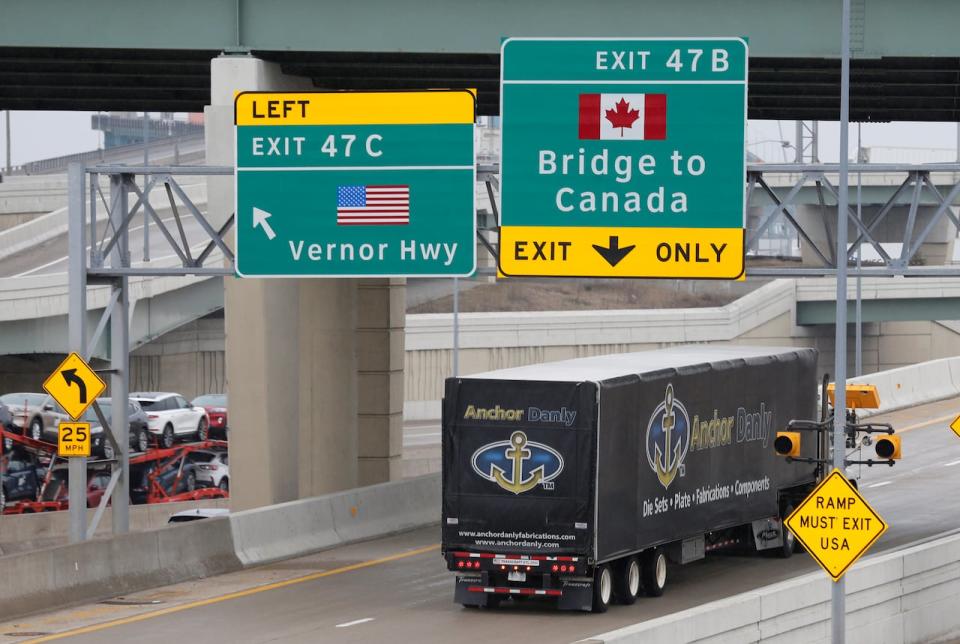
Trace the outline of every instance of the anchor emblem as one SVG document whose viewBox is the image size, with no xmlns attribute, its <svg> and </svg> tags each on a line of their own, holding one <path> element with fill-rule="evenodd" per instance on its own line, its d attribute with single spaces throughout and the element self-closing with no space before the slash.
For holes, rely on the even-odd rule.
<svg viewBox="0 0 960 644">
<path fill-rule="evenodd" d="M 508 480 L 500 468 L 493 469 L 495 481 L 504 489 L 518 495 L 531 489 L 540 483 L 543 477 L 543 468 L 541 467 L 533 471 L 528 479 L 522 480 L 523 461 L 530 458 L 531 454 L 530 450 L 526 449 L 527 437 L 523 432 L 517 431 L 512 434 L 510 441 L 512 447 L 505 452 L 506 457 L 512 462 L 512 479 Z"/>
<path fill-rule="evenodd" d="M 525 433 L 521 431 L 514 431 L 509 440 L 488 444 L 477 450 L 471 459 L 474 470 L 483 478 L 495 483 L 501 488 L 516 495 L 522 494 L 542 485 L 547 489 L 553 489 L 551 481 L 559 475 L 563 468 L 563 459 L 557 451 L 543 444 L 529 441 Z"/>
<path fill-rule="evenodd" d="M 672 384 L 668 384 L 665 391 L 664 401 L 656 409 L 650 420 L 647 432 L 647 454 L 650 465 L 662 485 L 666 488 L 674 481 L 679 471 L 689 443 L 689 421 L 685 408 L 675 399 Z"/>
</svg>

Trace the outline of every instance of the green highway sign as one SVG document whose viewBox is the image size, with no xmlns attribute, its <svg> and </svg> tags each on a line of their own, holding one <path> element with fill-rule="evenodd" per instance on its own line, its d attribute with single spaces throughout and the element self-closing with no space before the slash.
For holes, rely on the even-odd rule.
<svg viewBox="0 0 960 644">
<path fill-rule="evenodd" d="M 502 134 L 499 272 L 507 276 L 655 277 L 737 279 L 744 271 L 745 143 L 748 47 L 741 38 L 641 38 L 577 39 L 510 38 L 503 41 L 501 53 L 501 100 Z"/>
<path fill-rule="evenodd" d="M 465 89 L 402 92 L 241 92 L 235 99 L 236 168 L 236 273 L 242 277 L 355 277 L 468 276 L 476 270 L 474 129 L 475 96 Z"/>
</svg>

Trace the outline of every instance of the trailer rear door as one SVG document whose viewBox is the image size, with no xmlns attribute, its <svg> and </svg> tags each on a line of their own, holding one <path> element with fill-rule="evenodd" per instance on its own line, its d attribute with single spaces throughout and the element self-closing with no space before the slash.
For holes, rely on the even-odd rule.
<svg viewBox="0 0 960 644">
<path fill-rule="evenodd" d="M 596 386 L 590 383 L 511 381 L 476 379 L 448 379 L 443 410 L 443 548 L 486 552 L 543 555 L 586 555 L 591 551 L 594 522 L 594 471 L 596 460 Z"/>
</svg>

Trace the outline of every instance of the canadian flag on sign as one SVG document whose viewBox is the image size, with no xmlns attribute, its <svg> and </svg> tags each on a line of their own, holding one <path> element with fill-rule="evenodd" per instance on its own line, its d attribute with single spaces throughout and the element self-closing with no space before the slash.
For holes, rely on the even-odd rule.
<svg viewBox="0 0 960 644">
<path fill-rule="evenodd" d="M 604 139 L 661 140 L 666 138 L 666 94 L 579 94 L 579 139 Z"/>
</svg>

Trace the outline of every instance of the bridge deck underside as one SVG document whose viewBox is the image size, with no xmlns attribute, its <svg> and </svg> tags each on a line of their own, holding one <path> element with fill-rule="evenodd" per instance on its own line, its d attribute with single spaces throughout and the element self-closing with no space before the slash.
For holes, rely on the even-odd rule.
<svg viewBox="0 0 960 644">
<path fill-rule="evenodd" d="M 201 111 L 210 102 L 210 60 L 219 54 L 219 49 L 133 49 L 18 47 L 0 46 L 0 109 L 43 110 Z M 499 54 L 484 53 L 338 52 L 253 50 L 253 55 L 280 65 L 284 73 L 309 78 L 319 89 L 412 89 L 442 87 L 477 88 L 480 115 L 499 114 Z M 852 64 L 851 119 L 855 121 L 960 121 L 960 57 L 887 57 L 874 59 L 855 59 Z M 750 61 L 749 118 L 757 119 L 836 120 L 839 108 L 840 60 L 828 58 L 753 57 Z"/>
</svg>

